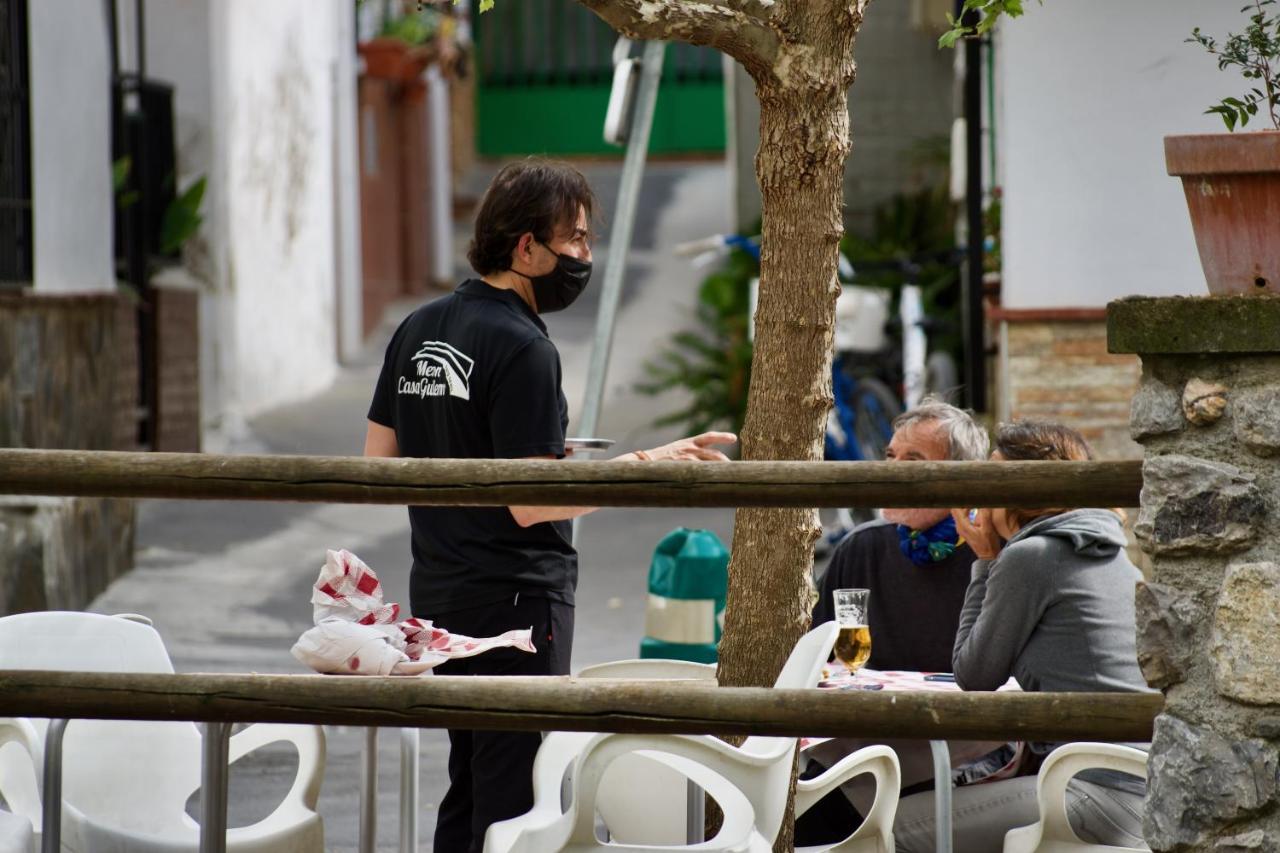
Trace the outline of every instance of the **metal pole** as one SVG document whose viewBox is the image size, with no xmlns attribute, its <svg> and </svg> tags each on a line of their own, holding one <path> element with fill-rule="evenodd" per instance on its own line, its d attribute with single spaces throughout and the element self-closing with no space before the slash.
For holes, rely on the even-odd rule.
<svg viewBox="0 0 1280 853">
<path fill-rule="evenodd" d="M 586 437 L 594 437 L 597 430 L 622 284 L 632 238 L 635 218 L 664 58 L 665 42 L 651 41 L 645 45 L 633 119 L 623 166 L 618 204 L 613 226 L 610 232 L 609 253 L 603 281 L 579 433 Z"/>
<path fill-rule="evenodd" d="M 199 853 L 225 853 L 227 824 L 229 742 L 232 723 L 210 722 L 204 724 L 202 756 L 202 772 Z"/>
<path fill-rule="evenodd" d="M 361 766 L 360 785 L 360 802 L 358 847 L 359 853 L 374 853 L 376 844 L 377 776 L 377 742 L 378 728 L 369 726 L 365 731 Z"/>
<path fill-rule="evenodd" d="M 417 807 L 418 803 L 420 744 L 420 730 L 415 728 L 405 728 L 400 730 L 400 853 L 416 853 L 418 832 Z"/>
<path fill-rule="evenodd" d="M 952 853 L 952 807 L 951 764 L 947 741 L 931 740 L 930 745 L 933 760 L 935 800 L 936 853 Z"/>
<path fill-rule="evenodd" d="M 42 853 L 60 853 L 60 841 L 62 802 L 62 753 L 63 739 L 68 719 L 50 719 L 45 735 L 42 795 L 42 834 L 41 847 Z"/>
<path fill-rule="evenodd" d="M 705 793 L 696 783 L 689 779 L 687 781 L 686 827 L 686 838 L 689 845 L 699 844 L 705 840 Z"/>
<path fill-rule="evenodd" d="M 600 298 L 579 431 L 583 437 L 596 437 L 624 273 L 631 243 L 634 223 L 665 54 L 665 42 L 651 41 L 645 44 L 637 93 L 621 178 L 618 204 L 610 236 L 609 251 Z M 574 519 L 572 530 L 573 545 L 577 545 L 582 518 Z"/>
<path fill-rule="evenodd" d="M 964 327 L 964 381 L 967 404 L 976 411 L 987 411 L 985 319 L 983 301 L 984 224 L 983 220 L 982 123 L 981 42 L 974 38 L 965 41 L 963 98 L 966 121 L 966 203 L 967 236 L 965 280 L 963 288 L 962 314 Z M 976 17 L 972 13 L 964 20 L 976 22 Z"/>
</svg>

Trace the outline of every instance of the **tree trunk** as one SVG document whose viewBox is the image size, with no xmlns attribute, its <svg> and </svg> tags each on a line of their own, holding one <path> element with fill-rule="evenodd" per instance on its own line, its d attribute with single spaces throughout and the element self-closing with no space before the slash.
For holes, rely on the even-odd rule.
<svg viewBox="0 0 1280 853">
<path fill-rule="evenodd" d="M 850 145 L 847 93 L 854 76 L 853 45 L 867 0 L 840 3 L 811 1 L 786 3 L 776 19 L 783 39 L 775 62 L 766 74 L 753 70 L 761 112 L 756 171 L 763 198 L 762 258 L 751 386 L 741 442 L 745 460 L 821 460 L 825 423 L 832 401 L 830 373 L 839 242 L 843 234 L 842 208 L 844 164 Z M 740 509 L 735 520 L 724 633 L 719 652 L 719 683 L 732 686 L 771 685 L 797 640 L 808 630 L 815 595 L 811 577 L 813 547 L 820 530 L 815 509 Z M 791 851 L 793 840 L 790 807 L 774 850 Z"/>
</svg>

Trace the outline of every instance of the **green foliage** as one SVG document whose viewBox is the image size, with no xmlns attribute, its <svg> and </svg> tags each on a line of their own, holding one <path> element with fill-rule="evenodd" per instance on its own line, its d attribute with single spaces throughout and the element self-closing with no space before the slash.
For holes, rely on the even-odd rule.
<svg viewBox="0 0 1280 853">
<path fill-rule="evenodd" d="M 709 275 L 699 288 L 695 329 L 674 333 L 663 351 L 644 365 L 648 379 L 635 385 L 639 392 L 652 396 L 674 389 L 684 389 L 691 398 L 685 407 L 658 418 L 654 426 L 684 424 L 686 433 L 694 434 L 713 429 L 740 430 L 745 417 L 751 369 L 752 345 L 748 337 L 750 280 L 759 274 L 757 262 L 745 252 L 734 250 L 721 269 Z"/>
<path fill-rule="evenodd" d="M 942 48 L 952 48 L 961 38 L 985 35 L 992 29 L 1001 16 L 1018 17 L 1024 13 L 1024 0 L 965 0 L 959 19 L 949 13 L 947 17 L 951 28 L 940 37 L 938 45 Z M 963 21 L 966 14 L 972 12 L 980 13 L 977 23 L 972 26 L 966 25 Z"/>
<path fill-rule="evenodd" d="M 1243 34 L 1228 34 L 1226 41 L 1219 43 L 1196 27 L 1187 42 L 1199 44 L 1215 57 L 1220 71 L 1235 67 L 1246 80 L 1258 81 L 1240 97 L 1227 97 L 1204 112 L 1221 116 L 1229 132 L 1246 125 L 1262 106 L 1266 108 L 1273 126 L 1280 131 L 1280 23 L 1280 14 L 1268 15 L 1266 7 L 1275 5 L 1276 0 L 1256 0 L 1243 8 L 1240 13 L 1247 13 L 1249 22 Z"/>
<path fill-rule="evenodd" d="M 679 424 L 690 434 L 718 427 L 738 432 L 745 417 L 753 348 L 748 336 L 750 280 L 759 274 L 758 265 L 750 255 L 735 249 L 722 268 L 706 277 L 699 291 L 695 328 L 674 334 L 659 354 L 645 364 L 647 379 L 636 386 L 637 391 L 654 396 L 678 388 L 689 394 L 689 404 L 654 421 L 656 426 Z M 939 258 L 921 263 L 919 279 L 925 313 L 943 327 L 930 336 L 930 351 L 948 350 L 959 362 L 962 346 L 960 334 L 961 293 L 955 264 L 941 257 L 954 247 L 954 209 L 943 185 L 893 197 L 874 212 L 872 227 L 866 235 L 845 235 L 840 248 L 858 270 L 859 265 L 933 254 Z M 900 270 L 858 271 L 857 284 L 887 288 L 895 298 L 904 280 Z M 895 333 L 891 347 L 900 348 L 900 333 Z"/>
<path fill-rule="evenodd" d="M 196 233 L 204 219 L 199 211 L 206 188 L 206 178 L 201 176 L 169 204 L 164 215 L 161 232 L 161 253 L 167 255 L 176 253 L 188 239 Z"/>
<path fill-rule="evenodd" d="M 113 193 L 116 197 L 119 208 L 124 209 L 137 202 L 139 195 L 137 191 L 128 188 L 129 176 L 132 166 L 131 157 L 125 156 L 119 158 L 112 163 L 112 181 Z"/>
<path fill-rule="evenodd" d="M 379 34 L 385 37 L 395 38 L 412 46 L 425 44 L 436 36 L 440 28 L 440 13 L 420 3 L 418 9 L 415 13 L 406 14 L 386 20 Z"/>
</svg>

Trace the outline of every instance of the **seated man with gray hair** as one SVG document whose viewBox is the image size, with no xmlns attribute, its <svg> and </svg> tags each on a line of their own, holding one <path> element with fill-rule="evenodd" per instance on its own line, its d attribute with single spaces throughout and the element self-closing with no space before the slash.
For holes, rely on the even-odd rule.
<svg viewBox="0 0 1280 853">
<path fill-rule="evenodd" d="M 836 548 L 822 581 L 812 619 L 815 625 L 834 619 L 833 590 L 847 588 L 870 589 L 869 620 L 873 642 L 868 669 L 950 672 L 952 649 L 975 554 L 959 537 L 949 510 L 945 508 L 883 509 L 883 519 L 856 527 Z M 964 410 L 928 397 L 921 404 L 897 417 L 885 457 L 892 462 L 959 460 L 980 461 L 988 458 L 989 434 Z"/>
<path fill-rule="evenodd" d="M 862 587 L 869 590 L 868 618 L 873 647 L 867 665 L 868 669 L 949 672 L 956 633 L 975 554 L 959 536 L 948 508 L 883 509 L 883 519 L 860 525 L 839 543 L 821 580 L 812 619 L 814 626 L 834 619 L 833 590 Z M 966 411 L 936 399 L 928 398 L 894 420 L 894 434 L 885 455 L 889 462 L 986 460 L 990 442 L 987 431 Z M 834 791 L 815 806 L 796 824 L 796 845 L 818 844 L 842 839 L 861 819 L 845 795 L 862 805 L 855 778 L 844 795 Z M 812 765 L 803 775 L 810 776 L 866 743 L 835 738 L 805 753 Z M 906 794 L 913 792 L 913 782 L 931 786 L 932 772 L 925 749 L 923 766 L 917 768 L 909 753 L 899 749 Z M 980 755 L 991 746 L 974 746 L 952 758 L 963 760 Z"/>
</svg>

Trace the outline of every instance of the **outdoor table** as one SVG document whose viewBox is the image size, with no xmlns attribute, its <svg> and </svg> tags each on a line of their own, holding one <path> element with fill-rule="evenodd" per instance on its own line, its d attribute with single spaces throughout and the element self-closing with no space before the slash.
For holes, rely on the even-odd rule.
<svg viewBox="0 0 1280 853">
<path fill-rule="evenodd" d="M 950 744 L 943 740 L 929 740 L 931 764 L 925 760 L 916 740 L 877 741 L 855 738 L 802 738 L 800 744 L 801 750 L 828 767 L 846 755 L 872 743 L 888 743 L 900 757 L 902 786 L 907 787 L 933 778 L 935 782 L 936 853 L 952 853 L 951 808 L 951 776 L 953 763 L 965 763 L 975 760 L 1000 747 L 1003 742 L 964 741 Z M 819 683 L 818 690 L 878 690 L 912 692 L 956 692 L 960 689 L 950 674 L 907 671 L 883 671 L 864 669 L 852 676 L 837 663 L 832 663 L 829 676 Z M 1011 678 L 999 690 L 1019 690 L 1017 682 Z"/>
</svg>

